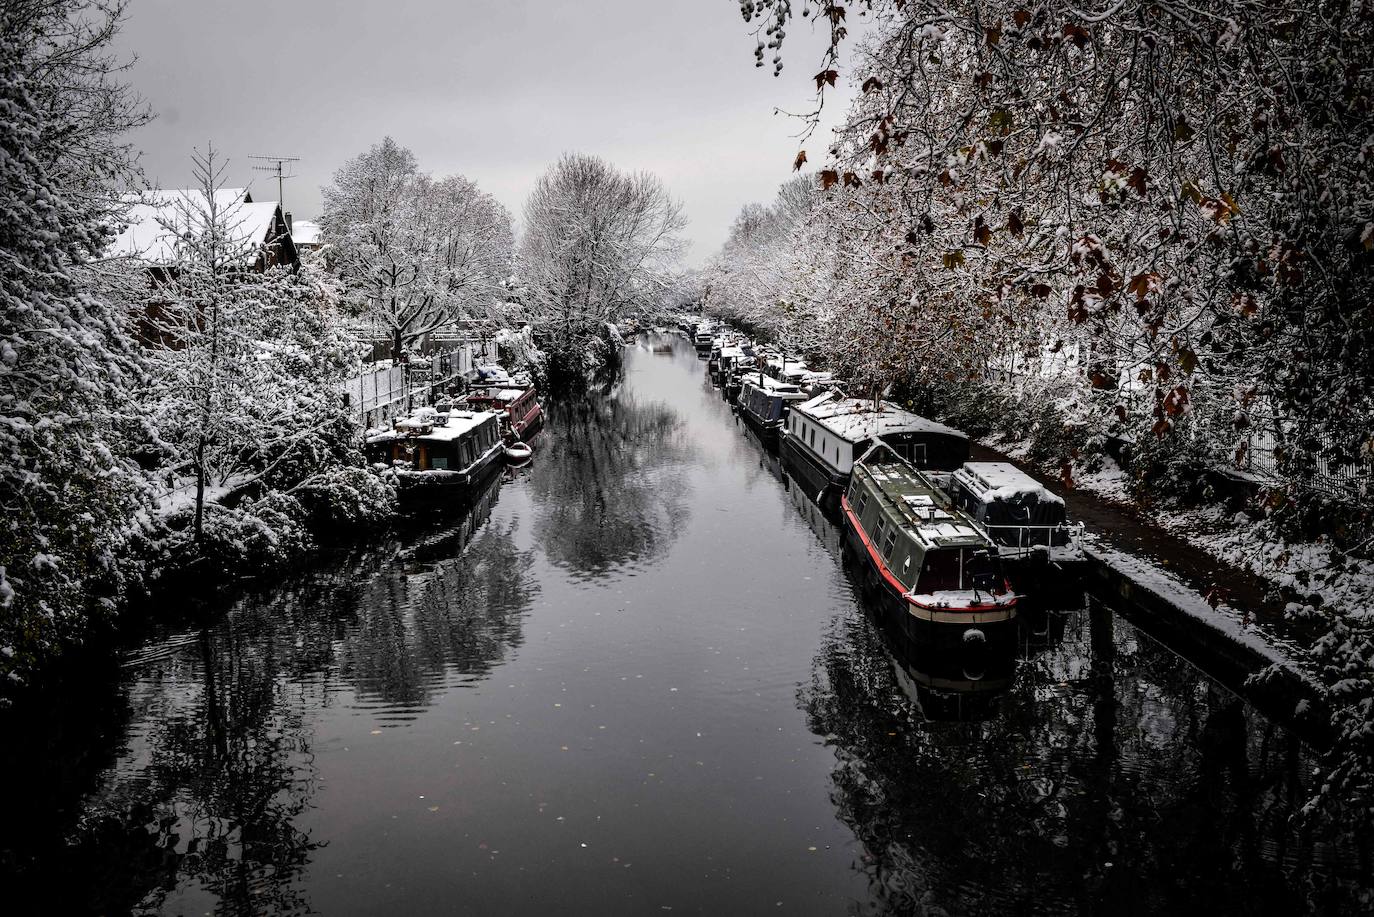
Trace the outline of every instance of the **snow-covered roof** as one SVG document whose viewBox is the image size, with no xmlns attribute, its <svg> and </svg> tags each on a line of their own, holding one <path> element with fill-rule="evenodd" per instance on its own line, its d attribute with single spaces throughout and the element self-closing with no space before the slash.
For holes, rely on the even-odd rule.
<svg viewBox="0 0 1374 917">
<path fill-rule="evenodd" d="M 1052 493 L 1032 477 L 1009 463 L 1001 462 L 968 462 L 954 473 L 955 478 L 964 483 L 966 487 L 984 503 L 996 500 L 1011 501 L 1026 497 L 1033 497 L 1040 502 L 1062 504 L 1063 499 Z"/>
<path fill-rule="evenodd" d="M 756 372 L 744 375 L 743 385 L 766 389 L 770 394 L 785 395 L 800 394 L 800 389 L 796 384 L 778 380 L 766 375 L 762 375 Z"/>
<path fill-rule="evenodd" d="M 130 257 L 156 264 L 169 264 L 178 260 L 177 244 L 182 237 L 203 233 L 205 218 L 210 209 L 208 197 L 200 189 L 182 190 L 151 190 L 129 200 L 130 206 L 125 218 L 127 223 L 106 252 L 108 257 Z M 260 246 L 270 242 L 279 206 L 275 201 L 255 202 L 244 188 L 218 190 L 215 195 L 215 210 L 222 214 L 232 244 L 243 248 L 245 261 L 255 260 Z"/>
<path fill-rule="evenodd" d="M 472 430 L 493 419 L 501 416 L 498 412 L 486 411 L 469 412 L 456 410 L 446 413 L 447 423 L 443 426 L 433 426 L 428 433 L 415 434 L 414 438 L 429 441 L 450 442 L 458 439 Z M 369 438 L 369 442 L 382 442 L 390 440 L 406 438 L 409 434 L 393 430 Z M 402 418 L 397 422 L 402 423 L 413 418 L 425 419 L 419 412 L 411 418 Z"/>
<path fill-rule="evenodd" d="M 927 433 L 967 438 L 963 432 L 907 411 L 889 402 L 881 401 L 876 411 L 872 399 L 839 397 L 835 392 L 825 392 L 793 408 L 801 414 L 813 419 L 834 434 L 850 442 L 857 442 L 874 437 L 902 433 Z"/>
<path fill-rule="evenodd" d="M 320 233 L 320 225 L 315 221 L 300 219 L 293 219 L 291 227 L 292 240 L 298 245 L 316 245 L 321 244 Z"/>
<path fill-rule="evenodd" d="M 503 387 L 488 387 L 476 386 L 470 396 L 471 399 L 483 399 L 506 402 L 513 402 L 525 394 L 527 390 L 523 388 L 507 386 Z"/>
</svg>

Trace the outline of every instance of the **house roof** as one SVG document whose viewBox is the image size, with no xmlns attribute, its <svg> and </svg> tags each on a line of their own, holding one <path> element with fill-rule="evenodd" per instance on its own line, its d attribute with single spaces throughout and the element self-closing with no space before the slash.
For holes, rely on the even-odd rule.
<svg viewBox="0 0 1374 917">
<path fill-rule="evenodd" d="M 134 258 L 156 264 L 168 264 L 179 260 L 177 249 L 179 240 L 186 235 L 204 231 L 205 218 L 210 208 L 207 196 L 200 189 L 182 190 L 152 190 L 130 199 L 130 206 L 125 218 L 126 224 L 107 251 L 107 256 Z M 254 202 L 246 189 L 219 189 L 215 195 L 215 208 L 222 214 L 232 243 L 242 249 L 245 262 L 257 258 L 259 246 L 270 242 L 279 209 L 277 201 Z"/>
</svg>

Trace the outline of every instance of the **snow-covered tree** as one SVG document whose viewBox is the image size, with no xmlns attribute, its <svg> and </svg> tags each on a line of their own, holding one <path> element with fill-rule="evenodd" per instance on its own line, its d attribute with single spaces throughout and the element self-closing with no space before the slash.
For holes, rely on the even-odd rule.
<svg viewBox="0 0 1374 917">
<path fill-rule="evenodd" d="M 119 65 L 106 52 L 121 18 L 122 6 L 72 0 L 17 0 L 0 8 L 0 303 L 0 609 L 0 679 L 21 682 L 32 666 L 67 640 L 79 638 L 90 618 L 111 612 L 127 583 L 121 552 L 130 539 L 134 516 L 145 502 L 145 481 L 122 447 L 129 437 L 128 393 L 142 372 L 124 313 L 74 279 L 83 264 L 99 256 L 109 241 L 116 187 L 133 178 L 131 152 L 119 139 L 121 131 L 146 119 L 146 112 L 118 79 Z"/>
<path fill-rule="evenodd" d="M 686 223 L 682 210 L 658 178 L 648 173 L 625 174 L 598 157 L 568 153 L 542 175 L 525 203 L 519 274 L 524 285 L 524 305 L 542 345 L 549 352 L 551 376 L 581 376 L 586 355 L 604 340 L 607 326 L 629 309 L 650 307 L 658 300 L 682 251 L 681 231 Z"/>
<path fill-rule="evenodd" d="M 331 247 L 334 266 L 348 288 L 348 298 L 391 336 L 393 360 L 403 360 L 407 347 L 427 334 L 461 320 L 487 318 L 502 299 L 502 283 L 510 277 L 513 245 L 510 214 L 493 198 L 461 175 L 436 180 L 420 172 L 413 154 L 388 137 L 338 170 L 331 185 L 322 189 L 324 209 L 320 220 L 324 239 Z"/>
<path fill-rule="evenodd" d="M 180 236 L 172 262 L 152 281 L 152 308 L 148 310 L 151 386 L 145 401 L 159 432 L 165 456 L 159 475 L 166 490 L 165 503 L 173 515 L 182 502 L 189 508 L 188 536 L 192 550 L 203 550 L 207 529 L 214 523 L 238 525 L 244 522 L 244 510 L 220 505 L 212 497 L 229 489 L 269 494 L 276 516 L 251 523 L 271 530 L 277 522 L 295 534 L 304 520 L 292 518 L 300 509 L 291 502 L 297 488 L 338 466 L 362 465 L 356 453 L 356 433 L 344 409 L 339 384 L 358 370 L 357 347 L 345 338 L 319 297 L 319 285 L 283 266 L 254 271 L 258 242 L 234 231 L 241 205 L 221 194 L 222 163 L 209 151 L 194 158 L 198 189 L 184 196 L 167 225 Z"/>
</svg>

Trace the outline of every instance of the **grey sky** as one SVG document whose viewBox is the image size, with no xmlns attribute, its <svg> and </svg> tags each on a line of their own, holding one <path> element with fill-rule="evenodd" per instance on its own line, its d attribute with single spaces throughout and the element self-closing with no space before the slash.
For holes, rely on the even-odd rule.
<svg viewBox="0 0 1374 917">
<path fill-rule="evenodd" d="M 119 48 L 139 57 L 130 79 L 160 116 L 135 137 L 149 180 L 165 188 L 188 185 L 190 148 L 212 142 L 230 158 L 230 184 L 253 183 L 257 198 L 276 198 L 275 181 L 250 171 L 250 153 L 301 156 L 296 178 L 286 183 L 286 205 L 299 218 L 317 214 L 320 188 L 340 164 L 389 134 L 415 152 L 422 168 L 435 174 L 463 173 L 497 196 L 518 218 L 526 193 L 537 175 L 564 150 L 599 154 L 623 168 L 653 170 L 685 204 L 691 221 L 689 263 L 700 263 L 718 247 L 742 203 L 766 200 L 790 172 L 800 121 L 771 113 L 775 107 L 803 110 L 810 100 L 807 77 L 816 67 L 819 45 L 808 24 L 792 27 L 783 77 L 753 66 L 753 39 L 733 0 L 297 0 L 214 2 L 204 0 L 132 0 Z M 807 143 L 812 163 L 821 159 L 825 140 L 818 135 Z"/>
</svg>

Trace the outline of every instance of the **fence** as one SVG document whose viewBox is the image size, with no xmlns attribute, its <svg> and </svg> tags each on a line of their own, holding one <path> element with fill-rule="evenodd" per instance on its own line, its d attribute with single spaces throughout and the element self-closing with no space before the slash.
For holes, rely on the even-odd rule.
<svg viewBox="0 0 1374 917">
<path fill-rule="evenodd" d="M 407 364 L 372 370 L 353 378 L 342 386 L 350 410 L 365 428 L 384 427 L 414 404 L 430 403 L 436 395 L 446 391 L 480 365 L 495 361 L 495 345 L 466 342 L 459 346 Z"/>
<path fill-rule="evenodd" d="M 364 426 L 369 428 L 383 426 L 404 411 L 407 394 L 405 369 L 401 366 L 395 366 L 364 373 L 350 380 L 342 386 L 349 408 Z"/>
</svg>

